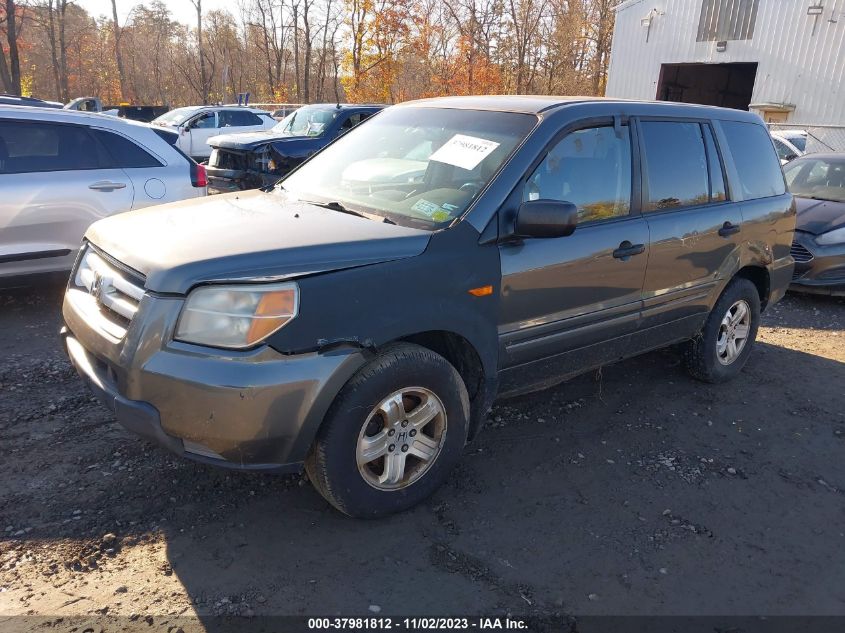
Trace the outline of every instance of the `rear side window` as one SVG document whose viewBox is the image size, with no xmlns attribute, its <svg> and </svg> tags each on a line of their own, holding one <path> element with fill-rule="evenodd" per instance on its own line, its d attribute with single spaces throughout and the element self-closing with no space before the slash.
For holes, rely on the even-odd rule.
<svg viewBox="0 0 845 633">
<path fill-rule="evenodd" d="M 780 195 L 785 192 L 785 185 L 781 167 L 768 132 L 759 124 L 729 121 L 722 121 L 721 126 L 724 132 L 738 175 L 744 199 L 754 199 Z"/>
<path fill-rule="evenodd" d="M 85 170 L 101 168 L 102 153 L 86 127 L 80 126 L 37 122 L 0 120 L 0 174 Z"/>
<path fill-rule="evenodd" d="M 246 110 L 225 110 L 219 112 L 219 127 L 232 127 L 253 126 L 262 125 L 262 122 L 258 115 Z"/>
<path fill-rule="evenodd" d="M 644 207 L 644 211 L 655 211 L 701 205 L 709 202 L 709 188 L 707 156 L 701 124 L 692 122 L 644 121 L 641 125 L 645 157 L 645 172 L 648 195 Z"/>
<path fill-rule="evenodd" d="M 101 130 L 92 130 L 93 133 L 104 146 L 112 162 L 111 166 L 119 168 L 138 168 L 161 167 L 162 163 L 148 152 L 130 140 L 117 134 Z"/>
</svg>

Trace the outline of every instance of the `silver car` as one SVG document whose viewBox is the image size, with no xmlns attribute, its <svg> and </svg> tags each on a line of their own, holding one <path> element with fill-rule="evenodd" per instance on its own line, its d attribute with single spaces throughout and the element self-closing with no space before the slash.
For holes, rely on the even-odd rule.
<svg viewBox="0 0 845 633">
<path fill-rule="evenodd" d="M 0 282 L 26 275 L 71 270 L 83 235 L 90 224 L 104 217 L 157 204 L 207 195 L 205 170 L 176 148 L 176 132 L 100 114 L 0 105 Z"/>
</svg>

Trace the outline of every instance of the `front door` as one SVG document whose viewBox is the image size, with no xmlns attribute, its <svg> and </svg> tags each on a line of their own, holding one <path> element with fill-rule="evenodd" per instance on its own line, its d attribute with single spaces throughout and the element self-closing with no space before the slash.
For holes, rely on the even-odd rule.
<svg viewBox="0 0 845 633">
<path fill-rule="evenodd" d="M 187 124 L 187 133 L 189 136 L 189 155 L 193 157 L 202 158 L 208 158 L 211 152 L 211 148 L 207 142 L 211 137 L 221 133 L 217 121 L 217 114 L 214 112 L 204 112 Z"/>
<path fill-rule="evenodd" d="M 501 390 L 506 393 L 548 382 L 624 356 L 631 333 L 636 330 L 642 303 L 642 289 L 649 249 L 648 225 L 632 203 L 632 146 L 629 125 L 610 125 L 573 130 L 552 146 L 538 167 L 525 181 L 523 199 L 548 199 L 571 202 L 578 207 L 579 222 L 574 234 L 562 238 L 532 239 L 500 245 L 500 252 L 503 277 L 499 333 L 500 339 Z"/>
</svg>

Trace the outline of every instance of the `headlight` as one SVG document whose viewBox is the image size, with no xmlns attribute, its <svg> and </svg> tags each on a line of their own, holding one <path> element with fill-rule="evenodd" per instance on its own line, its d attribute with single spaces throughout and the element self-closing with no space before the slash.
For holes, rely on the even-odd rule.
<svg viewBox="0 0 845 633">
<path fill-rule="evenodd" d="M 292 283 L 277 284 L 251 284 L 223 286 L 206 286 L 198 288 L 190 293 L 180 315 L 176 330 L 175 338 L 181 341 L 215 347 L 238 349 L 252 346 L 265 339 L 297 316 L 299 301 L 298 284 Z"/>
<path fill-rule="evenodd" d="M 814 240 L 821 245 L 829 245 L 845 243 L 845 227 L 841 227 L 818 236 Z"/>
</svg>

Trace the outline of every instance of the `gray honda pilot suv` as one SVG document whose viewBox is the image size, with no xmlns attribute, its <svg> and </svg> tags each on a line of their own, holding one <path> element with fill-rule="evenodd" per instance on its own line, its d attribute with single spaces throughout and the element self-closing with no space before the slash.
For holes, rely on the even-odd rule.
<svg viewBox="0 0 845 633">
<path fill-rule="evenodd" d="M 441 485 L 481 426 L 495 397 L 545 387 L 598 366 L 671 344 L 680 344 L 693 377 L 715 383 L 738 376 L 750 355 L 763 309 L 782 297 L 791 279 L 795 212 L 770 138 L 759 117 L 748 112 L 679 104 L 514 96 L 443 98 L 406 103 L 386 109 L 316 154 L 272 188 L 166 205 L 103 219 L 91 226 L 69 282 L 63 308 L 63 337 L 73 365 L 123 426 L 193 460 L 245 470 L 306 471 L 313 484 L 338 510 L 353 516 L 378 516 L 412 507 Z"/>
</svg>

